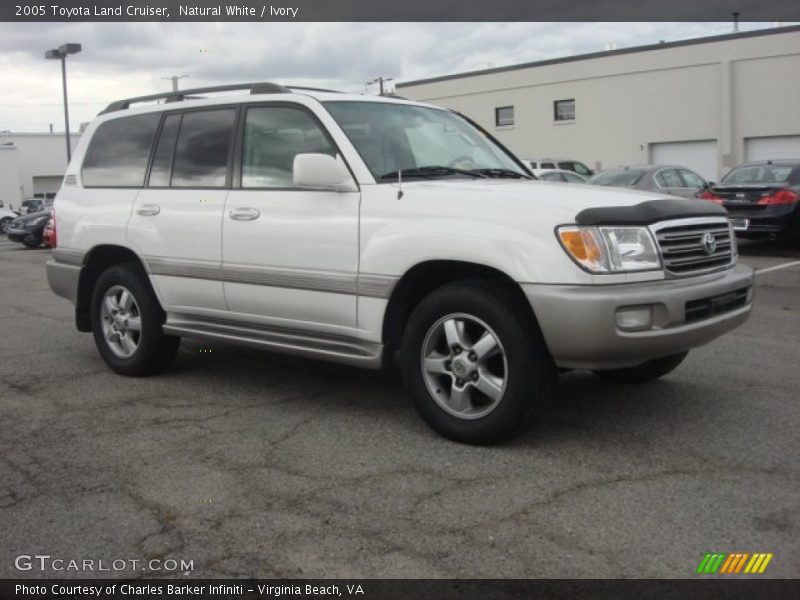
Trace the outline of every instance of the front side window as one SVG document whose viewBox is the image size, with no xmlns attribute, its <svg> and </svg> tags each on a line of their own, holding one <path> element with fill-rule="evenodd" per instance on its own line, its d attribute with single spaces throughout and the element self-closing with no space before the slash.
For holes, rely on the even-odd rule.
<svg viewBox="0 0 800 600">
<path fill-rule="evenodd" d="M 377 180 L 396 178 L 398 171 L 408 171 L 404 178 L 431 176 L 429 169 L 437 166 L 445 176 L 465 177 L 470 175 L 460 174 L 447 169 L 469 170 L 494 169 L 510 176 L 521 177 L 527 176 L 520 166 L 484 132 L 453 112 L 428 107 L 386 102 L 348 101 L 330 101 L 325 103 L 327 109 L 345 133 Z"/>
<path fill-rule="evenodd" d="M 336 156 L 336 151 L 329 139 L 311 115 L 299 108 L 280 106 L 248 108 L 246 115 L 243 153 L 242 158 L 242 188 L 278 187 L 284 188 L 293 186 L 293 164 L 296 155 L 306 153 L 318 153 Z"/>
<path fill-rule="evenodd" d="M 91 140 L 82 166 L 81 177 L 83 185 L 87 187 L 139 187 L 143 185 L 152 146 L 161 116 L 161 113 L 154 112 L 109 120 L 99 125 Z"/>
<path fill-rule="evenodd" d="M 558 100 L 554 102 L 554 117 L 556 121 L 566 121 L 575 119 L 575 99 L 568 99 L 564 100 Z"/>
<path fill-rule="evenodd" d="M 678 173 L 675 169 L 665 169 L 658 172 L 655 177 L 657 184 L 663 188 L 679 188 L 684 186 L 683 182 Z"/>
<path fill-rule="evenodd" d="M 564 161 L 559 163 L 559 167 L 566 170 L 572 171 L 586 177 L 592 176 L 592 173 L 588 167 L 582 163 L 577 161 Z"/>
<path fill-rule="evenodd" d="M 177 141 L 171 183 L 171 187 L 225 187 L 229 153 L 236 110 L 231 108 L 203 111 L 187 112 L 183 116 Z"/>
<path fill-rule="evenodd" d="M 495 108 L 495 126 L 507 126 L 514 125 L 514 106 L 506 106 L 504 107 L 499 107 Z"/>
</svg>

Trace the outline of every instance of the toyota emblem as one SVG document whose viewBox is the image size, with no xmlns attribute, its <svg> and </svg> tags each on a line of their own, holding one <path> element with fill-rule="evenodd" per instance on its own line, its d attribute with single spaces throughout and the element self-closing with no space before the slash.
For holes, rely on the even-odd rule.
<svg viewBox="0 0 800 600">
<path fill-rule="evenodd" d="M 715 236 L 709 232 L 705 232 L 702 238 L 702 245 L 707 255 L 712 255 L 716 249 L 717 244 Z"/>
</svg>

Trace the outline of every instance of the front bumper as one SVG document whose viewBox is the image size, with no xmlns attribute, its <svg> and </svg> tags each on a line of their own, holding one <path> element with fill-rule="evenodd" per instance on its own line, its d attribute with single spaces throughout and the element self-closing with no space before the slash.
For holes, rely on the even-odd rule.
<svg viewBox="0 0 800 600">
<path fill-rule="evenodd" d="M 726 271 L 700 276 L 639 283 L 598 286 L 523 284 L 523 289 L 534 310 L 551 354 L 558 367 L 581 369 L 610 369 L 636 366 L 648 360 L 683 352 L 706 343 L 742 324 L 749 316 L 752 306 L 754 277 L 752 268 L 741 265 Z M 702 301 L 723 296 L 737 291 L 741 292 L 743 303 L 717 314 L 696 320 L 687 320 L 686 303 L 696 301 L 690 306 L 697 306 Z M 642 331 L 624 331 L 617 325 L 616 313 L 618 308 L 652 306 L 653 326 Z"/>
<path fill-rule="evenodd" d="M 7 237 L 11 241 L 20 243 L 27 239 L 32 239 L 33 236 L 31 231 L 26 229 L 18 229 L 8 229 L 6 233 Z"/>
<path fill-rule="evenodd" d="M 83 267 L 75 265 L 58 262 L 54 259 L 49 259 L 46 264 L 46 271 L 48 282 L 53 292 L 60 296 L 68 299 L 77 306 L 79 282 L 81 273 Z"/>
</svg>

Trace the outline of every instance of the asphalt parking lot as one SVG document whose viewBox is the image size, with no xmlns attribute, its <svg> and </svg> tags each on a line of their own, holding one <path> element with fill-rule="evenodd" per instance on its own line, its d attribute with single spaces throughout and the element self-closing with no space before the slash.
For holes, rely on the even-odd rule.
<svg viewBox="0 0 800 600">
<path fill-rule="evenodd" d="M 706 552 L 774 552 L 764 577 L 800 577 L 800 264 L 758 274 L 755 313 L 741 329 L 691 353 L 686 362 L 664 380 L 641 387 L 604 383 L 590 374 L 574 373 L 562 377 L 558 402 L 546 418 L 522 438 L 500 447 L 482 448 L 454 444 L 434 435 L 415 415 L 396 377 L 231 347 L 185 342 L 173 369 L 158 377 L 135 380 L 114 375 L 100 360 L 90 335 L 75 332 L 71 304 L 48 291 L 43 265 L 50 251 L 28 249 L 1 239 L 0 250 L 0 577 L 110 576 L 281 577 L 691 577 Z M 171 573 L 125 569 L 110 573 L 15 569 L 15 556 L 39 554 L 63 559 L 126 560 L 171 559 L 193 561 L 193 569 Z M 742 261 L 761 270 L 800 260 L 800 248 L 767 242 L 744 245 Z"/>
</svg>

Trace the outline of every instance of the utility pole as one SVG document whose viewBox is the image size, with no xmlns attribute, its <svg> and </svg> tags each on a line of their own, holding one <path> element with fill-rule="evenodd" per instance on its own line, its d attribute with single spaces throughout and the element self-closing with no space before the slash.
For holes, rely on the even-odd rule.
<svg viewBox="0 0 800 600">
<path fill-rule="evenodd" d="M 172 87 L 172 91 L 176 92 L 179 88 L 178 87 L 178 80 L 184 78 L 189 77 L 188 73 L 180 76 L 161 77 L 163 78 L 161 79 L 169 80 L 171 81 Z"/>
<path fill-rule="evenodd" d="M 369 85 L 376 83 L 379 83 L 380 96 L 384 96 L 384 83 L 386 82 L 393 81 L 393 78 L 385 78 L 382 76 L 380 76 L 375 79 L 366 83 Z"/>
</svg>

